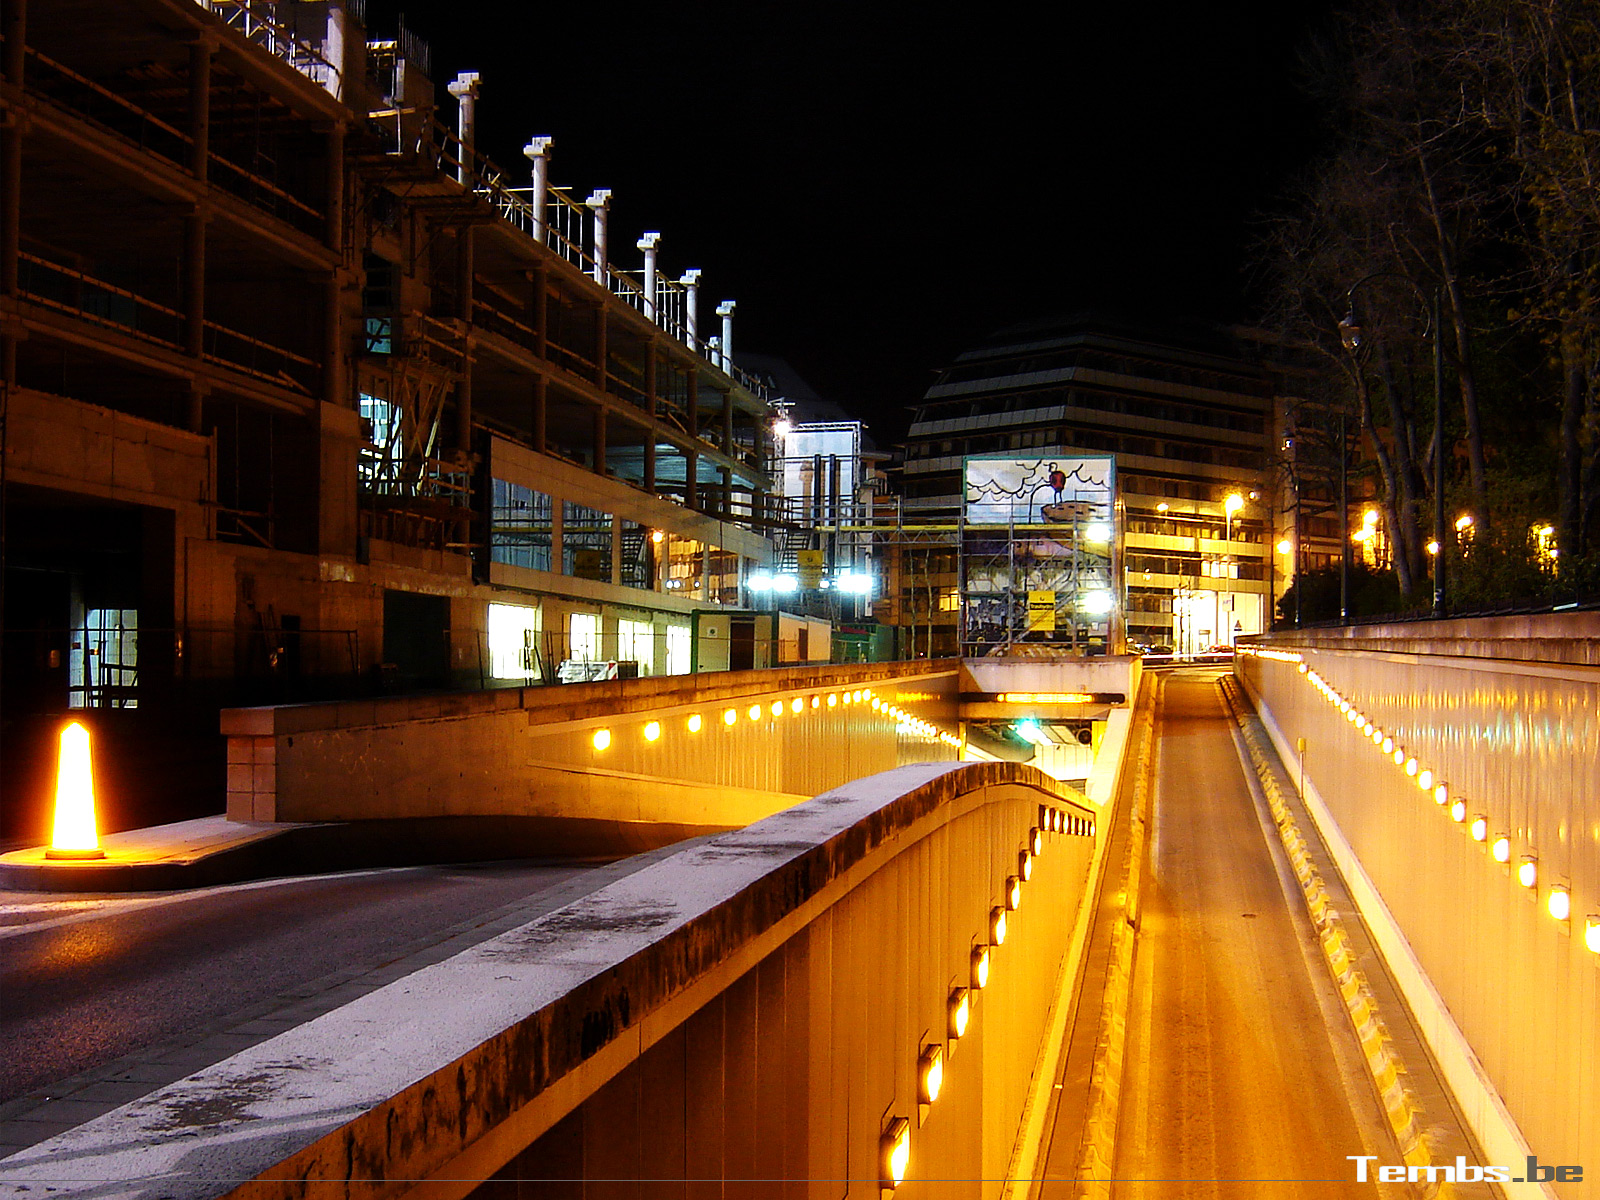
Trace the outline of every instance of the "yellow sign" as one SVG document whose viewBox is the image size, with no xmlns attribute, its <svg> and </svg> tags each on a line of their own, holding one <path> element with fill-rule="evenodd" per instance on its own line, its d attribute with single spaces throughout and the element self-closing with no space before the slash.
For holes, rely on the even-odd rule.
<svg viewBox="0 0 1600 1200">
<path fill-rule="evenodd" d="M 824 570 L 824 552 L 820 550 L 801 550 L 797 552 L 798 584 L 801 589 L 816 589 L 820 587 Z"/>
<path fill-rule="evenodd" d="M 1027 627 L 1029 632 L 1049 632 L 1056 630 L 1056 593 L 1052 591 L 1028 591 L 1027 596 Z"/>
</svg>

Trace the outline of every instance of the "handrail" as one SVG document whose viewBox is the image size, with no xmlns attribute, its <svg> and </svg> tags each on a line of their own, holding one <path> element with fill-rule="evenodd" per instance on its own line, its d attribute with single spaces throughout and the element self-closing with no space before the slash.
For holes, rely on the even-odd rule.
<svg viewBox="0 0 1600 1200">
<path fill-rule="evenodd" d="M 320 53 L 320 49 L 297 35 L 277 17 L 275 4 L 263 3 L 259 0 L 194 0 L 198 6 L 219 18 L 223 24 L 241 33 L 248 41 L 264 49 L 337 98 L 343 98 L 342 71 Z"/>
</svg>

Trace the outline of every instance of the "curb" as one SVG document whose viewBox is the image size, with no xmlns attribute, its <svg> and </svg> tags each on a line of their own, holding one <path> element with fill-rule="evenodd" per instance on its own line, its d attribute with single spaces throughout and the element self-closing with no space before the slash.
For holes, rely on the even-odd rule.
<svg viewBox="0 0 1600 1200">
<path fill-rule="evenodd" d="M 1152 693 L 1150 705 L 1139 722 L 1138 745 L 1130 821 L 1127 876 L 1123 898 L 1123 915 L 1113 922 L 1110 955 L 1090 1084 L 1090 1098 L 1078 1163 L 1074 1195 L 1081 1200 L 1109 1200 L 1113 1175 L 1132 981 L 1136 931 L 1139 923 L 1139 902 L 1153 767 L 1154 721 L 1157 697 Z"/>
<path fill-rule="evenodd" d="M 1250 721 L 1236 681 L 1228 676 L 1218 686 L 1239 728 L 1294 874 L 1299 882 L 1321 949 L 1361 1046 L 1362 1053 L 1405 1163 L 1409 1166 L 1429 1166 L 1434 1159 L 1423 1132 L 1423 1110 L 1403 1080 L 1406 1071 L 1380 1013 L 1367 980 L 1354 961 L 1341 915 L 1333 906 L 1323 880 L 1311 860 L 1305 840 L 1284 797 L 1260 733 Z M 1448 1197 L 1455 1193 L 1450 1186 L 1433 1181 L 1416 1185 L 1426 1197 Z"/>
</svg>

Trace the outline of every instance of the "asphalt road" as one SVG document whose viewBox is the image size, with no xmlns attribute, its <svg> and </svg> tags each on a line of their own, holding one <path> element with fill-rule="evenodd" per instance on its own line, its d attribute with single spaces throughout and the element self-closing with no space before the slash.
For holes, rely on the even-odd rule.
<svg viewBox="0 0 1600 1200">
<path fill-rule="evenodd" d="M 1268 844 L 1230 734 L 1230 726 L 1211 672 L 1185 671 L 1167 677 L 1157 720 L 1158 752 L 1149 866 L 1135 962 L 1113 1195 L 1119 1200 L 1262 1197 L 1285 1200 L 1381 1194 L 1375 1184 L 1357 1185 L 1347 1155 L 1379 1154 L 1382 1162 L 1399 1162 L 1327 970 L 1314 956 L 1309 921 L 1297 893 L 1286 893 L 1281 851 Z"/>
<path fill-rule="evenodd" d="M 514 862 L 382 870 L 135 897 L 66 897 L 0 892 L 0 1104 L 39 1091 L 71 1094 L 54 1084 L 146 1051 L 171 1063 L 179 1076 L 246 1043 L 388 982 L 394 976 L 533 918 L 634 868 L 625 863 L 601 867 Z M 255 1025 L 230 1037 L 236 1018 Z"/>
</svg>

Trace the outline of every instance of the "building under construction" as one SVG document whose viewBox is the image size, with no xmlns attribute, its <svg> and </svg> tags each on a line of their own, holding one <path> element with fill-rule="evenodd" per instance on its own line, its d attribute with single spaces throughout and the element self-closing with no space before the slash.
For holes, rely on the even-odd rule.
<svg viewBox="0 0 1600 1200">
<path fill-rule="evenodd" d="M 0 345 L 3 349 L 3 722 L 7 807 L 39 782 L 42 728 L 65 708 L 86 710 L 109 743 L 148 767 L 180 728 L 214 734 L 217 704 L 346 693 L 356 689 L 529 680 L 623 668 L 648 673 L 758 664 L 767 651 L 741 601 L 750 569 L 771 561 L 771 412 L 762 389 L 732 366 L 732 301 L 702 325 L 699 271 L 667 268 L 659 232 L 609 229 L 609 191 L 573 191 L 551 181 L 552 142 L 532 129 L 521 163 L 495 165 L 474 144 L 479 78 L 458 76 L 438 106 L 425 43 L 406 31 L 371 40 L 356 0 L 4 0 L 0 216 Z M 139 767 L 109 765 L 112 820 Z M 206 762 L 195 794 L 215 784 L 222 763 Z"/>
</svg>

